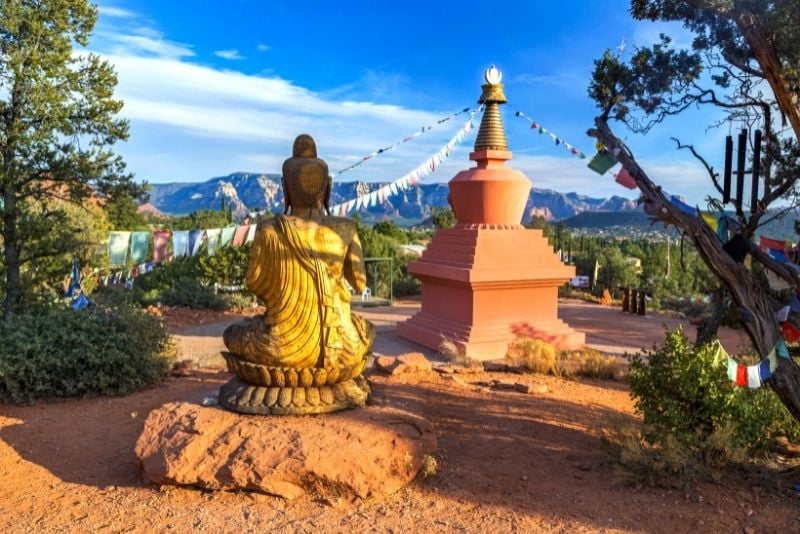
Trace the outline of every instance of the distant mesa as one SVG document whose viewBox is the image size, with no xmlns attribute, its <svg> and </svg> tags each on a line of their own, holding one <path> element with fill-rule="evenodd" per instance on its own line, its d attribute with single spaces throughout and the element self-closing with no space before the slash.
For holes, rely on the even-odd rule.
<svg viewBox="0 0 800 534">
<path fill-rule="evenodd" d="M 183 215 L 202 209 L 219 209 L 222 197 L 237 217 L 242 217 L 252 210 L 263 209 L 275 212 L 283 210 L 283 199 L 279 174 L 253 173 L 239 172 L 197 183 L 183 183 L 151 184 L 150 203 L 163 213 L 171 215 Z M 412 187 L 388 198 L 386 202 L 359 212 L 362 219 L 371 222 L 389 218 L 402 225 L 418 224 L 431 217 L 431 208 L 447 206 L 448 183 L 424 183 Z M 527 201 L 524 218 L 527 223 L 533 216 L 541 216 L 550 221 L 560 221 L 584 212 L 607 211 L 631 211 L 635 209 L 634 201 L 622 197 L 594 198 L 576 193 L 564 193 L 543 189 L 533 189 Z M 380 189 L 384 183 L 347 182 L 335 181 L 331 197 L 331 205 Z"/>
<path fill-rule="evenodd" d="M 137 211 L 142 214 L 147 215 L 151 217 L 158 218 L 165 218 L 169 217 L 150 202 L 146 202 L 138 206 Z"/>
</svg>

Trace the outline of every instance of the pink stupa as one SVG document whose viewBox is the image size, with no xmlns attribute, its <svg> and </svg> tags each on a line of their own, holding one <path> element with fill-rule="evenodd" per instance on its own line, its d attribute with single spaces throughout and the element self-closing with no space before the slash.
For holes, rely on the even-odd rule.
<svg viewBox="0 0 800 534">
<path fill-rule="evenodd" d="M 544 339 L 562 349 L 576 349 L 585 345 L 585 335 L 572 329 L 557 317 L 558 287 L 575 275 L 574 267 L 563 265 L 540 230 L 527 229 L 520 224 L 532 183 L 520 172 L 504 166 L 511 158 L 499 109 L 506 101 L 499 71 L 492 67 L 486 71 L 482 96 L 478 101 L 486 106 L 471 158 L 477 166 L 458 173 L 449 183 L 449 200 L 458 222 L 454 228 L 438 230 L 419 260 L 409 264 L 409 272 L 421 281 L 422 289 L 422 305 L 419 312 L 398 325 L 398 335 L 436 350 L 447 339 L 461 348 L 467 357 L 482 360 L 503 359 L 510 342 L 519 335 Z"/>
</svg>

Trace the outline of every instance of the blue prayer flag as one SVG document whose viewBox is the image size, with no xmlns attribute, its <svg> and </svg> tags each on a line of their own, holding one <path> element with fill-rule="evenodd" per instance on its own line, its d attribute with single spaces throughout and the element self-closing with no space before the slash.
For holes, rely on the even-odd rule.
<svg viewBox="0 0 800 534">
<path fill-rule="evenodd" d="M 768 253 L 771 257 L 780 263 L 783 264 L 789 263 L 789 259 L 786 256 L 784 252 L 776 249 L 768 248 Z"/>
<path fill-rule="evenodd" d="M 682 201 L 681 201 L 679 197 L 673 195 L 670 200 L 673 205 L 683 212 L 691 216 L 696 216 L 697 212 L 696 208 L 690 206 Z"/>
<path fill-rule="evenodd" d="M 761 382 L 763 383 L 771 377 L 770 363 L 768 358 L 764 358 L 759 364 L 759 373 Z"/>
</svg>

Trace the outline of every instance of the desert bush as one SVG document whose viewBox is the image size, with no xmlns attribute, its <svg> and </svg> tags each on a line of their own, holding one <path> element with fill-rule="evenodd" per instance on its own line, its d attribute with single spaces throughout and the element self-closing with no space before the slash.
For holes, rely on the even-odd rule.
<svg viewBox="0 0 800 534">
<path fill-rule="evenodd" d="M 562 352 L 559 357 L 558 364 L 561 373 L 568 376 L 576 376 L 614 380 L 623 376 L 625 372 L 625 365 L 619 358 L 605 355 L 596 350 L 590 348 L 586 348 L 581 350 Z"/>
<path fill-rule="evenodd" d="M 163 377 L 174 353 L 174 348 L 162 322 L 119 297 L 115 303 L 99 303 L 88 309 L 77 312 L 62 306 L 52 306 L 33 311 L 29 310 L 0 324 L 0 402 L 31 403 L 38 400 L 100 394 L 118 395 L 128 393 L 149 386 Z"/>
<path fill-rule="evenodd" d="M 736 457 L 739 448 L 751 453 L 761 449 L 777 436 L 784 435 L 792 439 L 800 438 L 800 425 L 793 419 L 771 391 L 765 388 L 751 390 L 737 387 L 728 380 L 726 372 L 726 361 L 716 343 L 699 346 L 690 343 L 680 328 L 667 334 L 664 345 L 631 357 L 628 378 L 636 409 L 643 417 L 643 436 L 650 443 L 664 447 L 670 438 L 688 449 L 697 457 L 726 456 L 722 452 L 708 448 L 729 448 L 728 458 Z"/>
<path fill-rule="evenodd" d="M 558 363 L 558 351 L 554 346 L 544 341 L 538 339 L 524 338 L 519 338 L 510 343 L 506 357 L 507 361 L 512 365 L 520 367 L 533 373 L 561 375 Z"/>
<path fill-rule="evenodd" d="M 671 435 L 667 435 L 661 443 L 653 444 L 644 437 L 639 424 L 618 414 L 612 416 L 602 417 L 593 428 L 594 433 L 599 437 L 603 448 L 612 460 L 616 476 L 624 482 L 632 484 L 647 483 L 673 486 L 687 484 L 702 478 L 720 479 L 731 462 L 739 463 L 744 462 L 748 453 L 742 448 L 732 444 L 735 431 L 732 425 L 726 424 L 719 427 L 710 434 L 696 442 L 695 449 L 691 449 Z"/>
<path fill-rule="evenodd" d="M 606 356 L 595 350 L 587 348 L 582 350 L 570 351 L 560 351 L 551 344 L 539 339 L 522 337 L 516 339 L 509 345 L 505 360 L 511 365 L 532 373 L 547 374 L 564 377 L 580 376 L 589 378 L 616 379 L 620 378 L 624 372 L 624 364 L 619 359 L 612 356 Z"/>
</svg>

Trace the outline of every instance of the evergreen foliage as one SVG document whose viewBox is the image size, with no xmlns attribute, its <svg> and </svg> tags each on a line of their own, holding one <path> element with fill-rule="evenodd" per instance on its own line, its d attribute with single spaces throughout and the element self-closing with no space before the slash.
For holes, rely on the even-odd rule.
<svg viewBox="0 0 800 534">
<path fill-rule="evenodd" d="M 73 251 L 72 243 L 49 240 L 66 222 L 65 210 L 61 204 L 54 205 L 47 202 L 67 200 L 78 204 L 94 195 L 122 194 L 137 195 L 141 189 L 125 171 L 124 162 L 109 149 L 115 142 L 128 136 L 128 122 L 116 117 L 123 104 L 112 96 L 117 80 L 111 65 L 95 54 L 74 51 L 73 43 L 86 47 L 97 18 L 97 7 L 84 0 L 9 0 L 0 3 L 0 201 L 0 235 L 2 239 L 3 317 L 9 321 L 22 305 L 22 275 L 38 283 L 38 261 Z"/>
<path fill-rule="evenodd" d="M 125 394 L 149 386 L 164 377 L 174 350 L 163 323 L 139 308 L 121 299 L 113 304 L 97 304 L 91 308 L 76 312 L 66 307 L 56 306 L 26 311 L 0 323 L 0 362 L 0 402 L 31 403 L 40 400 L 100 394 Z"/>
<path fill-rule="evenodd" d="M 800 425 L 780 403 L 773 393 L 767 390 L 740 388 L 731 383 L 726 374 L 726 361 L 715 344 L 697 346 L 690 343 L 680 328 L 667 334 L 664 345 L 631 357 L 628 377 L 636 409 L 643 417 L 645 430 L 644 436 L 651 443 L 666 447 L 668 440 L 676 440 L 698 454 L 703 452 L 701 445 L 708 442 L 712 435 L 725 428 L 730 429 L 733 445 L 752 451 L 762 448 L 777 436 L 787 436 L 792 439 L 800 438 Z"/>
</svg>

